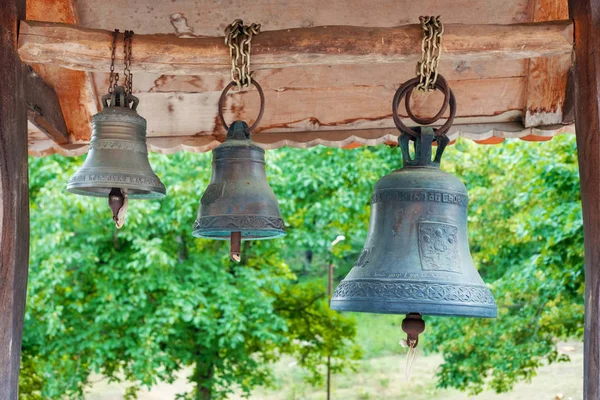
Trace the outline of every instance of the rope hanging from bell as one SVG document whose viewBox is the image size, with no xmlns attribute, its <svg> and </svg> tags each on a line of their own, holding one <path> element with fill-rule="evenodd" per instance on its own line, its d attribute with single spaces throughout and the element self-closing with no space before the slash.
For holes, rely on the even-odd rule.
<svg viewBox="0 0 600 400">
<path fill-rule="evenodd" d="M 408 381 L 411 377 L 412 367 L 417 355 L 417 351 L 416 349 L 418 344 L 419 336 L 425 329 L 425 321 L 422 319 L 422 315 L 418 313 L 408 313 L 402 323 L 402 330 L 407 334 L 407 338 L 399 343 L 408 349 L 405 372 L 405 377 Z"/>
</svg>

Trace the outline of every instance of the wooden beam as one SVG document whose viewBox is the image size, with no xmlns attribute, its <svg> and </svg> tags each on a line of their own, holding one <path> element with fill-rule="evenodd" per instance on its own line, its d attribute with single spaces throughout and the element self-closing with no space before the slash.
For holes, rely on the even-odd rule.
<svg viewBox="0 0 600 400">
<path fill-rule="evenodd" d="M 574 68 L 572 66 L 568 71 L 565 97 L 565 101 L 563 107 L 563 124 L 573 124 L 575 120 L 575 83 Z"/>
<path fill-rule="evenodd" d="M 91 78 L 91 74 L 83 71 L 75 71 L 52 65 L 37 64 L 34 59 L 31 63 L 33 68 L 47 84 L 53 88 L 59 100 L 69 135 L 71 140 L 76 141 L 89 137 L 91 120 L 92 116 L 99 111 L 99 104 Z M 79 21 L 75 7 L 74 0 L 32 0 L 27 2 L 26 18 L 34 20 L 72 24 L 77 25 Z"/>
<path fill-rule="evenodd" d="M 545 57 L 532 58 L 529 62 L 527 89 L 527 103 L 523 118 L 525 127 L 558 124 L 563 122 L 563 107 L 565 100 L 565 91 L 567 79 L 567 72 L 571 65 L 571 53 Z M 533 22 L 544 22 L 568 19 L 568 7 L 567 2 L 554 0 L 532 0 L 533 6 Z"/>
<path fill-rule="evenodd" d="M 254 69 L 265 69 L 325 64 L 329 65 L 386 63 L 418 60 L 421 52 L 421 25 L 406 25 L 392 28 L 378 28 L 342 26 L 329 26 L 264 32 L 254 38 L 252 48 Z M 572 52 L 572 25 L 570 21 L 556 21 L 534 24 L 492 25 L 473 25 L 445 24 L 443 55 L 445 60 L 517 59 L 563 55 Z M 77 26 L 30 21 L 23 21 L 19 39 L 19 54 L 24 62 L 48 64 L 76 70 L 105 72 L 109 69 L 112 32 L 104 30 L 82 28 Z M 199 75 L 222 71 L 230 65 L 229 53 L 221 37 L 180 38 L 174 35 L 135 35 L 132 62 L 136 71 L 175 75 Z M 122 58 L 122 54 L 118 53 L 116 58 Z"/>
<path fill-rule="evenodd" d="M 376 129 L 331 130 L 319 131 L 291 132 L 263 132 L 253 134 L 253 141 L 265 149 L 275 149 L 287 146 L 297 148 L 307 148 L 319 145 L 348 148 L 348 147 L 371 146 L 396 142 L 399 132 L 394 128 Z M 501 143 L 506 139 L 517 139 L 541 141 L 549 140 L 556 135 L 574 132 L 574 127 L 570 125 L 557 125 L 552 127 L 534 128 L 524 128 L 520 121 L 487 124 L 483 123 L 462 125 L 456 123 L 450 130 L 448 135 L 453 142 L 460 137 L 472 140 L 482 144 L 494 144 Z M 224 141 L 224 134 L 218 135 L 147 137 L 148 149 L 154 152 L 164 154 L 172 154 L 180 151 L 203 152 L 210 151 Z M 86 153 L 88 148 L 87 144 L 69 144 L 61 146 L 44 137 L 44 140 L 36 140 L 29 146 L 29 155 L 41 157 L 58 153 L 67 156 L 78 156 Z"/>
<path fill-rule="evenodd" d="M 16 50 L 19 21 L 25 16 L 25 0 L 3 0 L 0 10 L 0 106 L 0 400 L 18 400 L 18 382 L 27 284 L 29 237 L 28 161 L 27 154 L 27 129 L 26 108 L 23 101 L 23 95 L 21 63 Z"/>
<path fill-rule="evenodd" d="M 297 89 L 265 89 L 266 106 L 263 118 L 256 132 L 296 132 L 381 128 L 395 127 L 391 117 L 391 102 L 397 87 L 391 84 L 359 87 L 350 86 Z M 136 93 L 140 101 L 137 111 L 148 121 L 148 136 L 225 135 L 217 115 L 220 91 L 203 91 L 199 93 L 165 92 L 149 93 Z M 450 81 L 458 105 L 456 123 L 495 122 L 520 119 L 524 103 L 523 91 L 525 82 L 524 77 L 494 79 Z M 224 103 L 225 120 L 229 122 L 240 119 L 252 122 L 258 113 L 259 103 L 256 89 L 240 92 L 233 91 Z M 421 115 L 434 115 L 442 102 L 442 95 L 438 92 L 413 95 L 413 110 Z M 406 115 L 402 104 L 400 114 Z M 490 93 L 502 94 L 493 97 Z"/>
<path fill-rule="evenodd" d="M 69 136 L 58 98 L 54 90 L 28 65 L 22 65 L 22 75 L 24 91 L 28 120 L 51 139 L 58 144 L 65 144 L 69 143 Z"/>
<path fill-rule="evenodd" d="M 76 0 L 82 26 L 106 29 L 132 29 L 138 34 L 175 33 L 181 36 L 219 36 L 223 34 L 223 28 L 237 16 L 242 17 L 247 22 L 259 22 L 263 24 L 263 30 L 281 30 L 300 27 L 327 26 L 339 25 L 391 27 L 418 22 L 421 15 L 441 15 L 444 23 L 479 24 L 509 24 L 527 22 L 529 0 L 454 0 L 450 1 L 436 0 L 423 1 L 407 0 L 302 0 L 291 2 L 287 0 L 260 0 L 256 1 L 238 0 L 191 0 L 161 1 L 158 8 L 156 0 L 137 0 L 133 1 L 113 0 Z"/>
<path fill-rule="evenodd" d="M 585 264 L 585 318 L 584 341 L 584 400 L 596 400 L 600 398 L 600 53 L 596 50 L 600 49 L 600 0 L 569 0 L 569 12 L 574 21 L 575 43 L 575 64 L 574 68 L 575 96 L 575 118 L 583 217 Z"/>
</svg>

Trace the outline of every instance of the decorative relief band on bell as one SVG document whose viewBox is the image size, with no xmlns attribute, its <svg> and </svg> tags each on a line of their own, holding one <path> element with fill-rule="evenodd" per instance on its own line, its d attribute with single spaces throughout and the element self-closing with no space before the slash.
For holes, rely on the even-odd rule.
<svg viewBox="0 0 600 400">
<path fill-rule="evenodd" d="M 459 194 L 445 192 L 422 190 L 401 190 L 391 189 L 389 190 L 381 190 L 373 194 L 371 198 L 371 204 L 374 204 L 378 202 L 388 202 L 401 201 L 414 202 L 418 201 L 429 202 L 437 202 L 455 204 L 465 208 L 468 203 L 468 196 Z"/>
<path fill-rule="evenodd" d="M 92 126 L 99 122 L 104 123 L 129 123 L 133 124 L 138 125 L 143 128 L 144 132 L 147 128 L 147 123 L 146 119 L 142 117 L 133 110 L 123 107 L 114 107 L 114 109 L 109 108 L 105 108 L 101 113 L 95 114 L 92 118 Z"/>
<path fill-rule="evenodd" d="M 459 285 L 431 283 L 396 283 L 380 281 L 342 281 L 336 289 L 331 300 L 354 300 L 358 298 L 373 300 L 400 301 L 428 301 L 437 302 L 442 301 L 462 303 L 468 305 L 476 305 L 495 306 L 494 298 L 490 289 L 486 287 L 465 286 Z"/>
<path fill-rule="evenodd" d="M 81 172 L 71 178 L 68 183 L 70 185 L 91 182 L 117 184 L 126 184 L 145 185 L 153 187 L 165 187 L 158 178 L 153 178 L 110 173 L 99 173 L 87 174 Z"/>
<path fill-rule="evenodd" d="M 132 151 L 141 153 L 146 154 L 148 153 L 146 144 L 129 141 L 118 140 L 108 139 L 99 139 L 93 140 L 89 143 L 89 149 L 104 149 Z"/>
<path fill-rule="evenodd" d="M 271 229 L 285 231 L 285 226 L 284 222 L 281 218 L 262 216 L 208 216 L 204 217 L 200 217 L 194 224 L 194 230 L 203 229 L 213 229 L 217 228 L 224 229 Z"/>
</svg>

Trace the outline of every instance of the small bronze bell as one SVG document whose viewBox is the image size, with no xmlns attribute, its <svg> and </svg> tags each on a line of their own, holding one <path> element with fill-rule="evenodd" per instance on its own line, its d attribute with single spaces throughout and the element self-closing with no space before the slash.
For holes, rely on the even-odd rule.
<svg viewBox="0 0 600 400">
<path fill-rule="evenodd" d="M 130 198 L 144 199 L 161 198 L 165 196 L 166 191 L 165 187 L 150 166 L 146 142 L 146 120 L 136 112 L 139 100 L 131 95 L 126 95 L 124 87 L 116 86 L 113 92 L 102 97 L 103 110 L 92 117 L 92 136 L 89 146 L 88 155 L 83 165 L 69 181 L 67 187 L 68 192 L 86 196 L 107 197 L 113 188 L 126 189 Z"/>
<path fill-rule="evenodd" d="M 67 186 L 67 191 L 81 195 L 99 197 L 107 197 L 113 213 L 113 219 L 120 229 L 124 221 L 128 198 L 137 199 L 151 199 L 164 197 L 166 192 L 165 187 L 153 171 L 149 162 L 146 141 L 146 120 L 136 112 L 139 100 L 134 96 L 126 93 L 123 87 L 115 86 L 113 92 L 102 97 L 103 110 L 92 117 L 92 136 L 87 157 L 83 165 L 70 179 Z"/>
<path fill-rule="evenodd" d="M 336 289 L 330 301 L 333 310 L 396 314 L 420 314 L 495 318 L 497 310 L 493 295 L 483 282 L 474 265 L 469 251 L 467 231 L 467 191 L 463 183 L 456 177 L 439 169 L 442 153 L 450 140 L 444 135 L 436 137 L 432 128 L 417 128 L 418 136 L 414 139 L 405 133 L 400 136 L 399 142 L 404 162 L 404 166 L 379 180 L 375 186 L 371 201 L 372 209 L 368 234 L 365 245 L 354 267 Z M 413 159 L 409 153 L 409 143 L 415 139 L 415 154 Z M 438 145 L 434 160 L 432 162 L 432 144 L 435 139 Z"/>
<path fill-rule="evenodd" d="M 278 202 L 266 179 L 264 150 L 252 142 L 248 126 L 244 121 L 236 121 L 228 128 L 226 141 L 213 150 L 212 174 L 211 181 L 203 194 L 193 232 L 194 237 L 231 240 L 231 258 L 240 261 L 240 240 L 270 239 L 285 235 L 285 226 L 280 214 Z"/>
</svg>

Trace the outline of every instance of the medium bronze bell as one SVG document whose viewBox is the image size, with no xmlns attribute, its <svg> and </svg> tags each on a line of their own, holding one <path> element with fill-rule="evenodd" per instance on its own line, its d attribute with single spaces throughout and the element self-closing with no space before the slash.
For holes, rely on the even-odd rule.
<svg viewBox="0 0 600 400">
<path fill-rule="evenodd" d="M 469 251 L 467 231 L 467 191 L 463 183 L 456 177 L 439 169 L 442 153 L 450 140 L 445 136 L 435 136 L 432 128 L 421 128 L 415 140 L 415 155 L 412 159 L 409 152 L 409 142 L 413 139 L 403 132 L 399 140 L 405 166 L 401 169 L 394 171 L 377 182 L 371 199 L 372 209 L 368 234 L 365 245 L 354 267 L 336 289 L 330 301 L 333 310 L 396 314 L 420 314 L 475 317 L 496 317 L 497 310 L 494 298 L 476 270 Z M 432 162 L 432 144 L 435 139 L 438 145 L 434 160 Z"/>
<path fill-rule="evenodd" d="M 108 197 L 111 191 L 125 193 L 130 198 L 144 199 L 161 198 L 165 196 L 166 191 L 164 185 L 153 171 L 149 162 L 146 141 L 146 120 L 136 112 L 138 99 L 130 94 L 126 94 L 125 89 L 120 86 L 115 86 L 113 92 L 102 97 L 103 110 L 92 117 L 92 136 L 89 146 L 88 155 L 83 165 L 70 179 L 67 186 L 69 192 L 85 196 Z"/>
<path fill-rule="evenodd" d="M 278 202 L 266 179 L 264 150 L 253 143 L 247 124 L 242 121 L 236 121 L 228 128 L 226 141 L 213 150 L 212 174 L 211 181 L 201 199 L 197 220 L 194 225 L 193 235 L 196 237 L 218 239 L 231 239 L 232 245 L 231 257 L 239 262 L 239 241 L 253 239 L 270 239 L 285 235 L 285 226 L 280 214 Z"/>
</svg>

